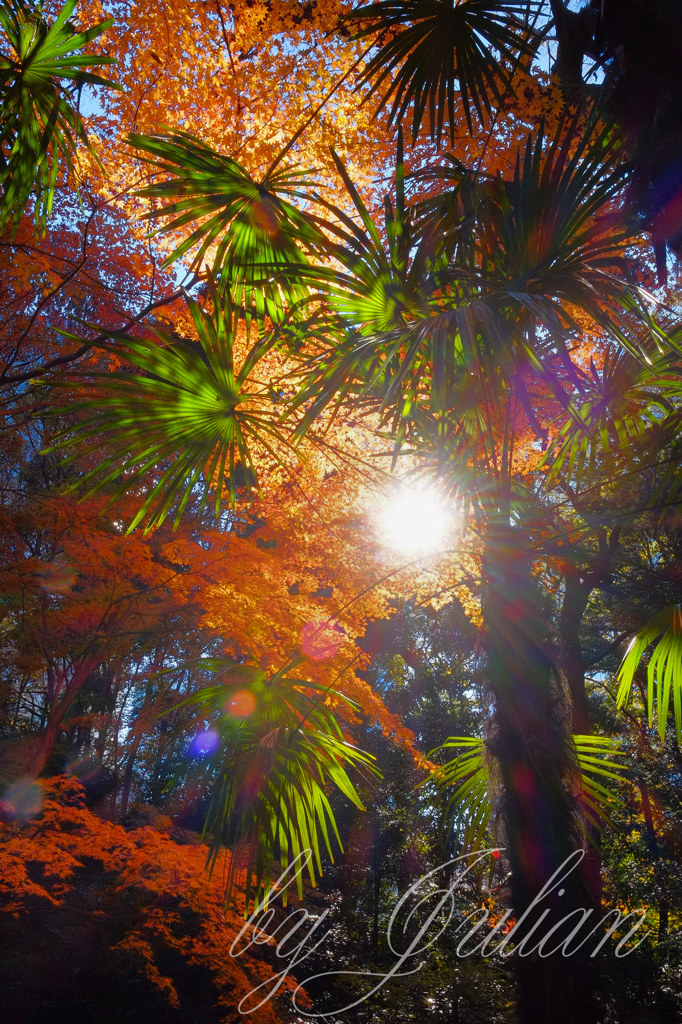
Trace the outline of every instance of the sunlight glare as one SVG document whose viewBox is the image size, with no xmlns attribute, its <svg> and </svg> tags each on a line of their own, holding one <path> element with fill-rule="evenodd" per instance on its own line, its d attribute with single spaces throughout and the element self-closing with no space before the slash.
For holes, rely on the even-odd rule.
<svg viewBox="0 0 682 1024">
<path fill-rule="evenodd" d="M 444 544 L 449 525 L 449 516 L 447 507 L 431 489 L 404 488 L 392 496 L 379 515 L 379 530 L 382 543 L 387 546 L 406 555 L 416 555 L 437 550 Z"/>
</svg>

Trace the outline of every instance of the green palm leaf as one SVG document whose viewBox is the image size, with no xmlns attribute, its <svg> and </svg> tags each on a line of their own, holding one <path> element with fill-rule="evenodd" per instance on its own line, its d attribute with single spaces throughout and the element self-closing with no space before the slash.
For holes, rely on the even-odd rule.
<svg viewBox="0 0 682 1024">
<path fill-rule="evenodd" d="M 612 814 L 622 803 L 619 797 L 592 776 L 596 775 L 622 782 L 622 773 L 629 767 L 624 763 L 613 762 L 612 757 L 625 757 L 625 752 L 620 746 L 617 738 L 574 734 L 573 739 L 575 746 L 577 763 L 580 770 L 580 787 L 579 799 L 587 819 L 598 830 L 606 823 L 613 826 Z"/>
<path fill-rule="evenodd" d="M 395 201 L 385 198 L 383 226 L 376 225 L 337 154 L 332 150 L 332 156 L 358 218 L 352 219 L 341 208 L 317 198 L 332 219 L 323 221 L 329 237 L 328 252 L 336 267 L 312 267 L 308 272 L 309 280 L 318 286 L 323 307 L 311 321 L 299 325 L 299 332 L 310 344 L 314 336 L 319 339 L 321 352 L 306 369 L 304 386 L 291 404 L 292 410 L 305 406 L 305 413 L 297 427 L 297 436 L 302 436 L 318 414 L 333 399 L 340 403 L 350 396 L 373 401 L 378 393 L 384 407 L 399 398 L 402 385 L 411 378 L 414 359 L 419 357 L 423 339 L 419 333 L 416 343 L 407 333 L 428 315 L 428 295 L 433 290 L 432 265 L 439 260 L 444 241 L 437 232 L 421 227 L 406 202 L 402 139 L 399 133 Z M 459 218 L 466 218 L 467 212 L 458 211 Z"/>
<path fill-rule="evenodd" d="M 115 58 L 78 52 L 113 25 L 113 18 L 83 32 L 77 32 L 69 20 L 76 7 L 77 0 L 68 0 L 51 26 L 42 14 L 42 5 L 34 6 L 19 0 L 0 0 L 0 22 L 12 52 L 0 54 L 0 187 L 2 191 L 2 205 L 0 209 L 0 232 L 11 223 L 15 229 L 32 195 L 35 199 L 35 230 L 44 232 L 52 205 L 60 157 L 70 171 L 78 142 L 95 156 L 77 109 L 69 101 L 69 94 L 62 81 L 72 81 L 78 89 L 85 84 L 121 89 L 120 86 L 86 70 L 91 67 L 116 63 Z"/>
<path fill-rule="evenodd" d="M 139 191 L 139 195 L 160 200 L 167 204 L 145 216 L 150 219 L 166 218 L 167 222 L 154 233 L 163 235 L 199 222 L 185 239 L 176 246 L 162 265 L 168 266 L 194 250 L 190 269 L 199 270 L 209 249 L 217 245 L 212 274 L 227 283 L 231 289 L 233 302 L 262 317 L 265 313 L 274 320 L 282 319 L 285 302 L 298 302 L 308 296 L 299 271 L 308 264 L 307 254 L 322 251 L 326 239 L 313 219 L 289 200 L 310 201 L 312 182 L 305 172 L 294 169 L 278 169 L 258 183 L 237 160 L 216 152 L 191 134 L 175 129 L 148 136 L 133 135 L 129 142 L 143 153 L 142 159 L 159 174 L 169 175 L 166 180 L 156 181 Z"/>
<path fill-rule="evenodd" d="M 446 123 L 453 145 L 457 114 L 454 97 L 459 93 L 469 131 L 473 131 L 473 112 L 482 121 L 494 103 L 499 104 L 510 83 L 508 66 L 520 57 L 534 52 L 535 35 L 528 27 L 527 19 L 533 5 L 519 0 L 384 0 L 355 9 L 345 20 L 362 24 L 354 38 L 376 35 L 380 48 L 365 69 L 362 82 L 371 83 L 370 95 L 386 90 L 380 100 L 379 111 L 391 101 L 390 121 L 399 123 L 412 107 L 412 131 L 415 138 L 426 118 L 431 133 L 439 143 Z"/>
<path fill-rule="evenodd" d="M 450 825 L 456 824 L 463 832 L 462 840 L 465 850 L 480 848 L 485 845 L 485 836 L 492 812 L 492 804 L 489 792 L 489 767 L 485 757 L 485 742 L 482 738 L 450 737 L 441 746 L 430 752 L 429 757 L 444 750 L 457 749 L 463 751 L 435 770 L 433 778 L 441 794 L 445 796 L 444 821 Z"/>
<path fill-rule="evenodd" d="M 259 339 L 250 347 L 240 367 L 236 365 L 234 346 L 238 317 L 213 289 L 212 313 L 187 296 L 187 301 L 198 336 L 198 343 L 173 337 L 158 328 L 152 329 L 157 341 L 145 341 L 112 332 L 109 336 L 119 343 L 111 350 L 142 373 L 120 372 L 91 374 L 95 397 L 83 402 L 82 389 L 73 394 L 80 419 L 75 426 L 59 434 L 49 451 L 62 450 L 96 437 L 87 451 L 99 451 L 105 437 L 109 453 L 80 483 L 95 480 L 89 495 L 127 474 L 112 501 L 125 491 L 142 489 L 146 496 L 130 526 L 129 533 L 149 514 L 146 530 L 162 523 L 177 501 L 176 526 L 192 494 L 202 492 L 204 504 L 211 490 L 215 491 L 215 512 L 218 516 L 226 487 L 234 504 L 239 474 L 242 486 L 257 483 L 254 455 L 267 452 L 277 460 L 288 446 L 279 429 L 271 391 L 251 381 L 252 371 L 268 348 L 268 339 Z M 61 379 L 55 385 L 73 390 L 73 379 Z M 151 472 L 157 473 L 150 486 L 146 481 Z M 70 405 L 57 411 L 73 413 Z"/>
<path fill-rule="evenodd" d="M 623 180 L 611 134 L 592 125 L 578 138 L 575 119 L 546 140 L 543 129 L 519 152 L 513 181 L 477 181 L 457 164 L 440 168 L 438 176 L 449 180 L 453 188 L 436 202 L 401 209 L 400 185 L 394 225 L 389 204 L 383 231 L 371 220 L 340 163 L 339 168 L 358 215 L 357 220 L 337 218 L 347 228 L 333 252 L 344 269 L 324 282 L 329 314 L 328 339 L 308 366 L 294 408 L 306 406 L 301 433 L 327 403 L 346 399 L 374 402 L 392 425 L 397 450 L 410 435 L 421 451 L 457 449 L 463 436 L 491 452 L 495 446 L 490 411 L 500 407 L 491 396 L 512 397 L 540 438 L 544 430 L 535 417 L 529 386 L 539 385 L 581 430 L 587 429 L 576 401 L 583 385 L 568 348 L 589 328 L 646 365 L 650 353 L 678 347 L 649 312 L 646 300 L 630 277 L 621 255 L 625 235 L 612 211 Z M 393 233 L 400 226 L 407 256 L 401 261 L 392 254 Z M 462 391 L 478 392 L 479 413 L 462 400 Z M 471 459 L 469 449 L 458 470 Z"/>
<path fill-rule="evenodd" d="M 477 849 L 484 846 L 493 806 L 490 794 L 490 772 L 484 738 L 451 737 L 430 753 L 429 757 L 444 750 L 455 749 L 463 751 L 433 771 L 432 780 L 445 798 L 444 821 L 450 825 L 455 824 L 461 832 L 464 849 Z M 619 780 L 627 766 L 609 759 L 615 756 L 624 756 L 616 739 L 606 737 L 573 735 L 575 754 L 580 773 L 581 790 L 579 797 L 584 813 L 592 825 L 599 828 L 606 822 L 611 823 L 613 810 L 618 806 L 619 800 L 608 788 L 595 779 L 593 775 Z"/>
<path fill-rule="evenodd" d="M 677 742 L 682 743 L 682 605 L 677 604 L 665 608 L 651 618 L 632 640 L 619 671 L 619 688 L 617 700 L 617 707 L 623 707 L 629 698 L 634 676 L 644 653 L 650 645 L 656 642 L 647 666 L 647 699 L 649 726 L 653 727 L 654 707 L 657 711 L 659 736 L 664 740 L 672 692 Z"/>
<path fill-rule="evenodd" d="M 589 372 L 576 366 L 581 398 L 576 402 L 580 419 L 567 421 L 557 435 L 544 456 L 543 464 L 549 464 L 548 487 L 561 477 L 577 489 L 594 485 L 600 473 L 614 477 L 621 465 L 631 472 L 646 468 L 642 456 L 647 451 L 659 451 L 680 429 L 680 411 L 674 407 L 682 392 L 682 374 L 677 353 L 658 356 L 656 352 L 646 363 L 627 352 L 618 352 L 611 348 L 606 350 L 601 368 L 591 363 Z"/>
<path fill-rule="evenodd" d="M 360 810 L 363 805 L 347 772 L 350 767 L 378 776 L 372 757 L 345 741 L 332 710 L 319 698 L 326 693 L 350 704 L 340 693 L 290 675 L 305 659 L 297 658 L 281 671 L 270 677 L 253 665 L 238 665 L 228 659 L 202 659 L 201 667 L 215 673 L 219 683 L 197 693 L 182 703 L 195 705 L 202 715 L 216 716 L 220 742 L 207 767 L 205 777 L 211 797 L 204 831 L 211 834 L 210 864 L 215 865 L 222 841 L 233 848 L 227 895 L 233 890 L 240 865 L 246 867 L 246 909 L 253 889 L 254 900 L 269 887 L 275 856 L 283 867 L 305 850 L 313 851 L 306 869 L 312 885 L 321 873 L 323 848 L 333 862 L 332 838 L 342 848 L 328 793 L 329 786 L 336 789 Z M 302 896 L 302 867 L 296 874 L 298 893 Z M 230 712 L 237 705 L 239 714 Z"/>
</svg>

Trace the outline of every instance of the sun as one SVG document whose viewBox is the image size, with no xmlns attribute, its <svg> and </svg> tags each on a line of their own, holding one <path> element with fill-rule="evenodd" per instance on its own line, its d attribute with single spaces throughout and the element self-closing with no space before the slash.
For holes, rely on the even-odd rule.
<svg viewBox="0 0 682 1024">
<path fill-rule="evenodd" d="M 429 487 L 402 487 L 387 499 L 387 503 L 378 512 L 378 531 L 381 542 L 387 547 L 406 555 L 426 554 L 437 551 L 444 545 L 451 526 L 452 514 L 440 496 Z"/>
</svg>

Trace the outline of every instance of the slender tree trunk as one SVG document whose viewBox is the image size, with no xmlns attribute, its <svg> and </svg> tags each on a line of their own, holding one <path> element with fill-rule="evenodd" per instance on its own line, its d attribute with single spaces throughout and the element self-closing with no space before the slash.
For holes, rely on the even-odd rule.
<svg viewBox="0 0 682 1024">
<path fill-rule="evenodd" d="M 589 707 L 585 682 L 585 666 L 580 639 L 580 629 L 593 587 L 590 582 L 583 582 L 576 570 L 565 575 L 565 590 L 560 619 L 560 663 L 570 695 L 572 708 L 571 719 L 572 732 L 576 735 L 590 735 Z M 579 868 L 584 881 L 589 888 L 597 905 L 602 901 L 600 834 L 595 826 L 587 824 L 591 840 L 587 845 L 585 857 Z"/>
<path fill-rule="evenodd" d="M 590 731 L 589 709 L 585 684 L 585 667 L 579 633 L 592 588 L 587 589 L 580 579 L 578 571 L 566 573 L 565 580 L 565 590 L 560 619 L 561 647 L 561 663 L 571 697 L 572 707 L 572 730 L 574 734 L 588 735 Z"/>
<path fill-rule="evenodd" d="M 140 731 L 134 740 L 127 759 L 124 773 L 121 797 L 121 802 L 119 811 L 121 820 L 125 819 L 127 813 L 132 782 L 133 769 L 138 749 L 142 739 L 142 732 Z"/>
<path fill-rule="evenodd" d="M 585 683 L 586 664 L 583 657 L 580 634 L 583 619 L 593 590 L 606 582 L 610 575 L 621 532 L 620 527 L 615 527 L 609 536 L 604 528 L 598 534 L 599 554 L 589 569 L 582 576 L 577 567 L 569 567 L 565 572 L 565 588 L 559 623 L 560 637 L 560 664 L 571 697 L 572 713 L 572 732 L 576 735 L 589 735 L 591 730 L 588 699 Z M 600 834 L 596 828 L 588 825 L 591 841 L 586 848 L 586 854 L 580 868 L 583 879 L 590 890 L 597 905 L 602 901 Z"/>
<path fill-rule="evenodd" d="M 372 936 L 372 947 L 375 952 L 378 951 L 379 943 L 379 918 L 380 904 L 381 882 L 381 872 L 375 856 L 374 862 L 373 909 Z"/>
<path fill-rule="evenodd" d="M 589 708 L 585 683 L 586 668 L 580 640 L 580 630 L 590 597 L 594 589 L 605 584 L 610 576 L 621 533 L 621 527 L 615 527 L 608 536 L 606 529 L 601 529 L 598 534 L 599 553 L 589 569 L 582 574 L 576 566 L 569 566 L 564 573 L 565 589 L 560 618 L 560 662 L 570 693 L 572 705 L 572 733 L 586 735 L 590 733 Z"/>
<path fill-rule="evenodd" d="M 124 774 L 120 810 L 120 819 L 124 819 L 127 813 L 132 782 L 133 769 L 139 747 L 141 743 L 151 710 L 153 694 L 153 685 L 151 678 L 159 669 L 163 663 L 164 649 L 156 649 L 149 676 L 146 683 L 144 700 L 132 729 L 132 743 L 126 763 Z"/>
<path fill-rule="evenodd" d="M 529 551 L 522 531 L 500 521 L 489 530 L 484 561 L 483 611 L 487 649 L 487 678 L 496 703 L 488 744 L 499 772 L 501 789 L 501 818 L 505 835 L 506 854 L 511 868 L 511 898 L 516 919 L 527 916 L 516 936 L 518 942 L 537 928 L 536 937 L 525 948 L 532 949 L 555 923 L 575 909 L 595 910 L 594 896 L 576 870 L 535 908 L 528 912 L 544 885 L 581 844 L 573 800 L 566 784 L 569 773 L 574 770 L 563 694 L 550 653 L 545 616 L 537 587 L 531 579 Z M 584 956 L 563 957 L 561 953 L 550 957 L 517 957 L 519 1024 L 590 1024 L 596 1017 L 590 994 L 589 966 Z"/>
<path fill-rule="evenodd" d="M 69 682 L 57 704 L 51 708 L 47 724 L 39 745 L 32 758 L 27 769 L 26 775 L 27 779 L 36 779 L 44 769 L 53 750 L 61 729 L 64 718 L 88 678 L 101 662 L 101 657 L 98 653 L 85 660 L 78 668 Z"/>
<path fill-rule="evenodd" d="M 89 655 L 83 655 L 82 661 L 63 690 L 57 685 L 57 681 L 50 673 L 50 666 L 54 667 L 48 643 L 48 634 L 46 624 L 42 638 L 43 650 L 48 667 L 48 686 L 52 686 L 54 695 L 50 704 L 49 717 L 39 745 L 28 767 L 26 775 L 30 779 L 36 779 L 45 768 L 58 736 L 65 716 L 89 677 L 104 660 L 104 648 L 101 641 L 120 629 L 131 613 L 132 605 L 123 611 L 118 607 L 101 618 L 97 632 L 100 638 L 91 644 Z"/>
</svg>

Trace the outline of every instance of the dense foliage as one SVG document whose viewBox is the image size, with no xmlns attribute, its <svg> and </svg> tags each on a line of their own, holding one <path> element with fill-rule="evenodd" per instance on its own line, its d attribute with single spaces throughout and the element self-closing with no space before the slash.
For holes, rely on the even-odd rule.
<svg viewBox="0 0 682 1024">
<path fill-rule="evenodd" d="M 239 1001 L 277 969 L 273 943 L 256 942 L 242 960 L 231 953 L 238 929 L 291 858 L 313 851 L 272 918 L 313 909 L 332 931 L 254 1020 L 296 1019 L 289 995 L 304 976 L 353 971 L 310 983 L 301 999 L 316 1013 L 357 1002 L 340 1020 L 578 1022 L 677 1021 L 682 1007 L 682 486 L 682 327 L 679 292 L 682 17 L 667 0 L 603 0 L 599 3 L 398 0 L 358 5 L 337 0 L 278 0 L 161 4 L 0 0 L 0 799 L 0 940 L 7 953 L 0 975 L 15 1020 L 240 1020 Z M 399 896 L 451 857 L 501 847 L 456 893 L 456 916 L 482 913 L 522 939 L 543 923 L 534 900 L 567 857 L 586 850 L 580 869 L 547 904 L 547 929 L 567 912 L 644 909 L 648 934 L 622 961 L 606 945 L 598 957 L 462 958 L 453 927 L 444 929 L 418 971 L 397 977 L 369 998 L 361 972 L 387 973 L 396 958 L 386 932 Z"/>
</svg>

